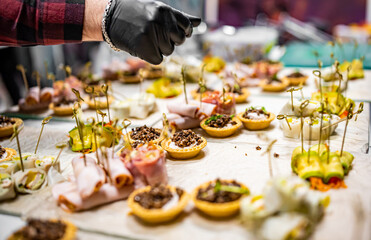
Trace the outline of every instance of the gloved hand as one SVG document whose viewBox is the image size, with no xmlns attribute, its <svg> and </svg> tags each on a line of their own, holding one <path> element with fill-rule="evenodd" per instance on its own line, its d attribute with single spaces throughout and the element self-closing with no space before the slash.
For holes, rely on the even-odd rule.
<svg viewBox="0 0 371 240">
<path fill-rule="evenodd" d="M 106 29 L 108 36 L 115 47 L 118 48 L 153 64 L 160 64 L 163 59 L 163 55 L 168 56 L 174 51 L 174 45 L 179 45 L 183 43 L 186 37 L 190 37 L 193 31 L 193 27 L 197 27 L 201 22 L 200 18 L 185 14 L 167 5 L 157 1 L 139 0 L 113 0 L 106 18 Z"/>
</svg>

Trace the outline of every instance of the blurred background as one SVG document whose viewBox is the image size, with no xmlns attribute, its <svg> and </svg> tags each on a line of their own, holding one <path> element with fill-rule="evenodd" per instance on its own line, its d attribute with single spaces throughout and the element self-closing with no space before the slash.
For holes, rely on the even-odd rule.
<svg viewBox="0 0 371 240">
<path fill-rule="evenodd" d="M 163 0 L 168 4 L 185 12 L 202 17 L 203 23 L 195 30 L 192 39 L 176 49 L 175 54 L 183 57 L 190 55 L 201 58 L 206 54 L 211 54 L 223 57 L 226 61 L 233 61 L 245 59 L 249 57 L 259 58 L 266 54 L 269 59 L 282 61 L 286 66 L 309 67 L 316 67 L 318 57 L 328 66 L 330 63 L 330 52 L 335 52 L 335 56 L 341 60 L 365 57 L 364 68 L 371 68 L 371 0 L 240 0 Z M 118 53 L 111 51 L 106 43 L 92 43 L 72 44 L 60 46 L 42 46 L 19 48 L 0 48 L 0 112 L 17 103 L 20 98 L 25 94 L 24 85 L 20 72 L 16 70 L 16 64 L 22 64 L 27 70 L 27 78 L 30 86 L 36 86 L 36 80 L 31 77 L 33 71 L 39 71 L 41 75 L 41 86 L 51 86 L 52 82 L 46 78 L 44 61 L 48 62 L 48 71 L 54 73 L 57 79 L 63 79 L 65 75 L 60 65 L 70 65 L 74 74 L 79 73 L 86 62 L 91 61 L 93 72 L 99 76 L 102 72 L 102 68 L 110 64 L 113 58 L 125 59 L 129 56 L 125 53 Z M 339 43 L 335 48 L 329 45 L 328 41 L 335 41 Z M 259 52 L 255 49 L 265 49 Z M 317 58 L 313 52 L 318 52 Z"/>
</svg>

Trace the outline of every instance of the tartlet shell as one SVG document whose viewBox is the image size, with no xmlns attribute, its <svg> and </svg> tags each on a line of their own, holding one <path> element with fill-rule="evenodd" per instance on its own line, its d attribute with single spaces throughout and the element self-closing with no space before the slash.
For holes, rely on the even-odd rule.
<svg viewBox="0 0 371 240">
<path fill-rule="evenodd" d="M 134 201 L 134 197 L 139 193 L 149 191 L 151 187 L 147 185 L 147 187 L 135 190 L 128 198 L 128 205 L 131 209 L 132 213 L 144 221 L 150 223 L 156 223 L 167 222 L 173 219 L 182 212 L 188 203 L 190 199 L 190 197 L 188 193 L 184 191 L 182 195 L 179 200 L 177 205 L 171 208 L 166 210 L 160 209 L 147 209 L 143 208 L 140 204 Z M 172 192 L 175 192 L 175 187 L 171 186 L 168 186 Z"/>
<path fill-rule="evenodd" d="M 221 137 L 221 138 L 230 136 L 232 135 L 241 127 L 242 123 L 237 117 L 233 117 L 233 119 L 231 119 L 237 123 L 238 124 L 229 127 L 223 128 L 216 128 L 207 126 L 205 123 L 208 118 L 203 120 L 200 124 L 201 128 L 203 128 L 207 133 L 209 135 L 213 137 Z"/>
<path fill-rule="evenodd" d="M 267 84 L 267 79 L 263 79 L 259 84 L 259 86 L 264 90 L 262 91 L 273 92 L 280 92 L 285 90 L 289 85 L 289 81 L 286 79 L 282 79 L 282 80 L 281 84 L 274 85 L 272 84 Z"/>
<path fill-rule="evenodd" d="M 90 109 L 95 109 L 93 110 L 97 109 L 95 107 L 94 100 L 92 98 L 88 97 L 86 100 L 87 103 Z M 100 109 L 106 109 L 107 107 L 107 102 L 105 101 L 99 101 L 95 102 L 97 103 L 97 108 Z M 108 96 L 108 103 L 111 105 L 114 99 L 112 96 Z"/>
<path fill-rule="evenodd" d="M 194 157 L 198 155 L 201 150 L 207 145 L 207 142 L 205 138 L 201 137 L 202 141 L 203 140 L 201 144 L 193 147 L 192 148 L 182 149 L 174 149 L 169 147 L 170 143 L 171 143 L 171 139 L 165 140 L 161 143 L 162 148 L 168 152 L 170 156 L 176 159 L 189 159 Z"/>
<path fill-rule="evenodd" d="M 161 142 L 164 138 L 165 137 L 161 134 L 159 137 L 152 141 L 155 145 L 156 144 L 160 145 Z M 137 140 L 132 139 L 131 136 L 132 131 L 131 131 L 128 133 L 130 142 L 133 143 L 131 142 L 136 142 Z M 125 134 L 124 136 L 124 140 L 127 141 L 127 135 Z M 158 128 L 154 128 L 157 130 L 161 130 L 159 131 L 162 132 L 162 130 Z"/>
<path fill-rule="evenodd" d="M 72 115 L 73 113 L 73 108 L 71 107 L 55 107 L 53 102 L 49 105 L 49 109 L 53 110 L 54 114 L 54 115 L 61 116 L 65 116 Z"/>
<path fill-rule="evenodd" d="M 239 119 L 243 124 L 246 129 L 251 130 L 261 130 L 266 128 L 269 127 L 270 123 L 275 119 L 275 114 L 270 112 L 268 112 L 269 114 L 269 118 L 262 120 L 255 120 L 247 119 L 243 117 L 244 112 L 242 112 L 237 115 L 237 116 Z"/>
<path fill-rule="evenodd" d="M 3 137 L 7 137 L 13 134 L 13 128 L 14 124 L 12 124 L 12 125 L 4 127 L 1 127 L 0 130 L 0 138 Z M 16 124 L 18 128 L 23 124 L 23 120 L 19 118 L 10 118 L 14 120 L 15 120 L 15 124 Z"/>
<path fill-rule="evenodd" d="M 290 85 L 295 86 L 299 86 L 297 85 L 303 84 L 303 85 L 305 84 L 307 79 L 308 79 L 308 76 L 298 77 L 290 77 L 284 76 L 286 77 L 281 78 L 286 80 L 288 81 Z"/>
<path fill-rule="evenodd" d="M 199 189 L 206 187 L 210 184 L 216 181 L 214 180 L 205 183 L 199 186 L 195 189 L 193 190 L 192 195 L 192 199 L 197 209 L 209 216 L 216 217 L 227 217 L 231 216 L 235 214 L 239 211 L 240 207 L 240 202 L 244 196 L 236 200 L 231 202 L 221 203 L 213 203 L 197 199 L 197 196 Z M 249 190 L 246 186 L 240 183 L 241 187 L 245 188 Z M 232 180 L 223 180 L 225 181 L 232 182 Z"/>
<path fill-rule="evenodd" d="M 235 94 L 234 93 L 236 103 L 242 103 L 246 102 L 247 99 L 250 95 L 250 90 L 249 92 L 248 88 L 241 88 L 242 93 L 241 95 Z"/>
</svg>

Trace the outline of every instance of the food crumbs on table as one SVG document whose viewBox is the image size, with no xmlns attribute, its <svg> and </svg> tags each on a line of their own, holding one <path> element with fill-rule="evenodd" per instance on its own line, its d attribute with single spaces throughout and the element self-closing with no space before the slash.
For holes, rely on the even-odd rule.
<svg viewBox="0 0 371 240">
<path fill-rule="evenodd" d="M 258 146 L 257 145 L 256 150 L 261 150 L 261 148 L 262 147 Z"/>
<path fill-rule="evenodd" d="M 279 154 L 278 153 L 274 153 L 274 157 L 277 158 L 279 157 Z"/>
</svg>

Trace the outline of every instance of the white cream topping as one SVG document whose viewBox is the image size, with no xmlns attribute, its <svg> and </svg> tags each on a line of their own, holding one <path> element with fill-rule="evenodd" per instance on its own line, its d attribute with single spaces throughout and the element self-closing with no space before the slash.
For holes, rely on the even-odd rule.
<svg viewBox="0 0 371 240">
<path fill-rule="evenodd" d="M 174 207 L 178 204 L 179 198 L 178 194 L 176 192 L 172 192 L 172 197 L 162 208 L 163 210 L 167 210 L 172 208 Z"/>
<path fill-rule="evenodd" d="M 254 112 L 248 112 L 247 116 L 251 118 L 249 119 L 256 120 L 264 120 L 268 118 L 265 114 L 262 114 L 258 115 L 258 113 Z"/>
<path fill-rule="evenodd" d="M 176 143 L 172 141 L 169 145 L 169 148 L 176 149 L 187 149 L 195 147 L 197 144 L 196 142 L 190 145 L 191 146 L 184 147 L 180 147 L 175 144 Z"/>
</svg>

